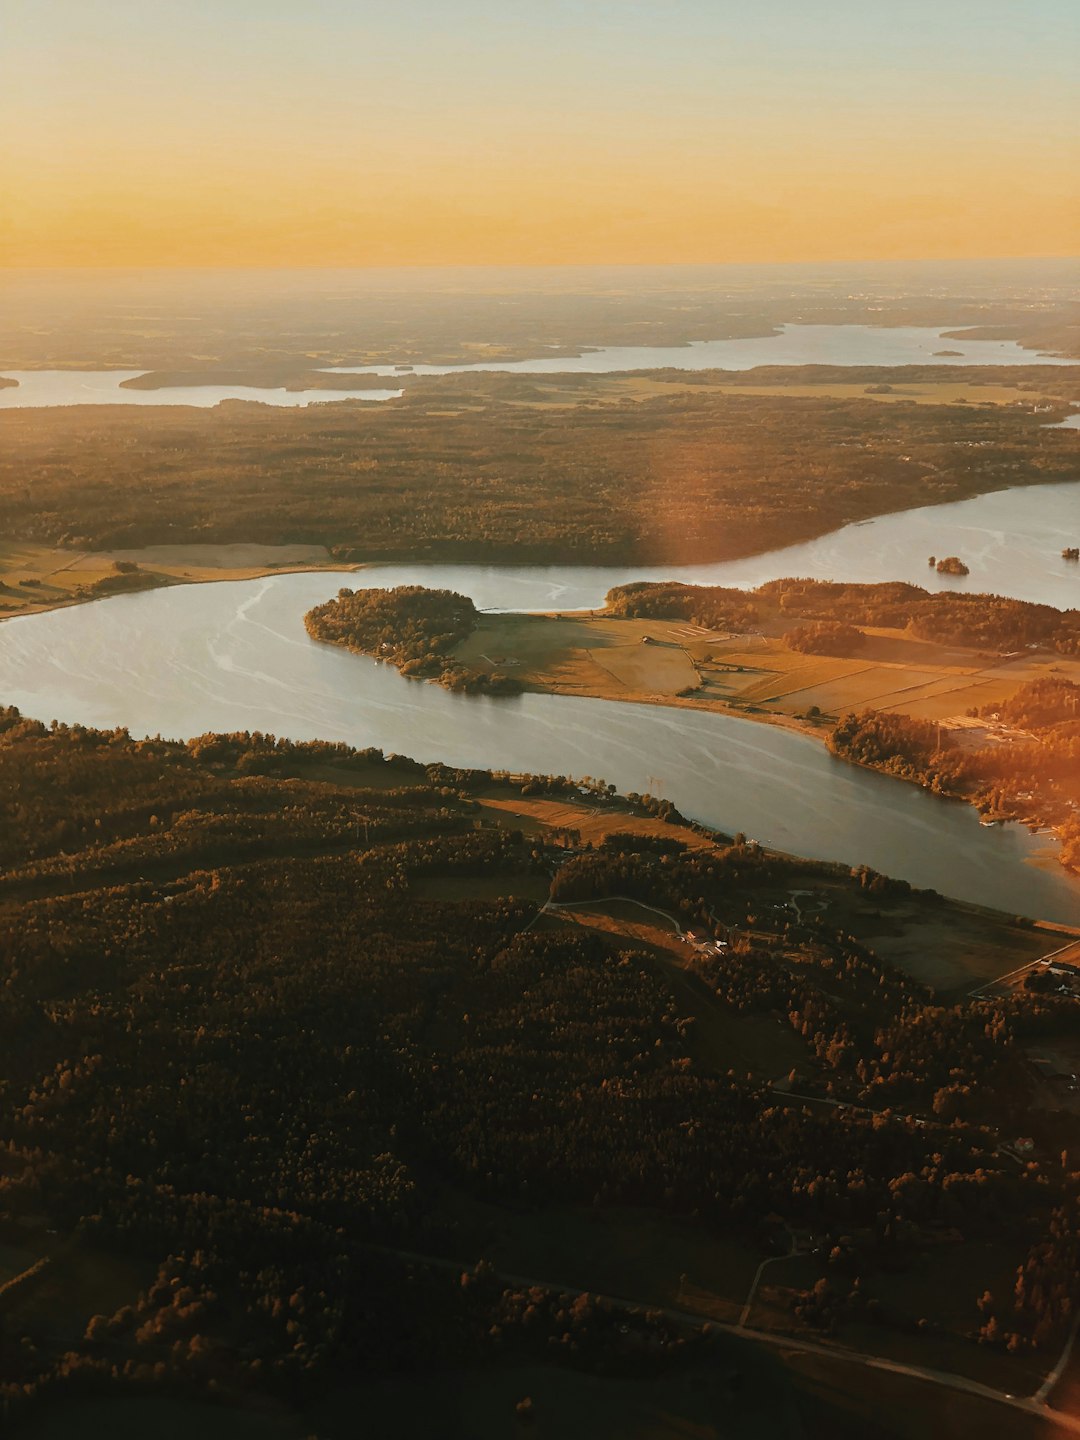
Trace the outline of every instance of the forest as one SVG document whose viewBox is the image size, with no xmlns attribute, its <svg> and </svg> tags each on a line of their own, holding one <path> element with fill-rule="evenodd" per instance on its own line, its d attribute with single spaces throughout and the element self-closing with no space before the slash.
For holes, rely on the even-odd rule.
<svg viewBox="0 0 1080 1440">
<path fill-rule="evenodd" d="M 2 1399 L 15 1419 L 55 1396 L 127 1393 L 272 1395 L 298 1407 L 339 1378 L 525 1355 L 606 1374 L 682 1365 L 711 1346 L 647 1308 L 629 1315 L 573 1294 L 524 1293 L 481 1260 L 495 1215 L 649 1210 L 760 1247 L 784 1225 L 821 1234 L 820 1279 L 799 1301 L 799 1323 L 830 1334 L 856 1322 L 913 1333 L 920 1319 L 874 1297 L 875 1280 L 916 1263 L 939 1231 L 971 1240 L 1008 1235 L 1020 1266 L 1005 1292 L 974 1286 L 966 1341 L 1019 1359 L 1053 1352 L 1078 1298 L 1080 1132 L 1074 1119 L 1037 1110 L 1023 1043 L 1074 1020 L 1074 1002 L 1037 993 L 955 1001 L 933 993 L 819 915 L 761 925 L 764 895 L 830 871 L 674 824 L 649 840 L 629 833 L 623 807 L 600 848 L 494 821 L 477 797 L 566 795 L 569 777 L 501 777 L 261 735 L 200 736 L 186 744 L 28 721 L 12 709 L 0 714 L 0 970 L 0 1230 L 9 1241 L 37 1223 L 60 1233 L 65 1247 L 0 1290 Z M 537 880 L 561 903 L 631 895 L 727 941 L 727 958 L 687 951 L 684 972 L 573 924 L 538 925 Z M 770 1016 L 804 1051 L 797 1088 L 844 1105 L 809 1105 L 704 1047 L 682 990 L 687 976 L 733 1024 Z M 123 1256 L 146 1276 L 122 1304 L 86 1316 L 83 1334 L 56 1333 L 31 1302 L 78 1253 Z M 843 883 L 876 899 L 907 890 L 860 868 Z M 1003 1135 L 1034 1133 L 1040 1155 L 1020 1166 L 1000 1149 Z M 616 805 L 607 788 L 592 781 L 592 806 Z M 472 1257 L 464 1281 L 453 1257 Z"/>
<path fill-rule="evenodd" d="M 759 621 L 765 608 L 815 623 L 798 648 L 804 648 L 807 639 L 828 637 L 831 626 L 843 626 L 844 643 L 852 643 L 849 631 L 854 627 L 878 627 L 905 631 L 917 639 L 947 645 L 987 649 L 1007 653 L 1037 644 L 1070 656 L 1080 654 L 1080 609 L 1059 610 L 1054 607 L 993 594 L 958 592 L 929 592 L 903 581 L 868 584 L 785 578 L 767 582 L 753 591 L 669 582 L 636 582 L 611 589 L 606 599 L 607 613 L 640 618 L 683 618 L 714 629 L 745 629 Z"/>
<path fill-rule="evenodd" d="M 393 404 L 346 402 L 289 410 L 231 401 L 212 409 L 96 407 L 0 411 L 0 532 L 11 542 L 94 550 L 190 543 L 308 543 L 328 546 L 340 560 L 516 561 L 522 563 L 686 563 L 726 559 L 812 538 L 849 522 L 904 508 L 954 500 L 1009 486 L 1075 478 L 1074 440 L 1025 409 L 970 405 L 884 405 L 871 401 L 719 393 L 689 384 L 645 399 L 593 400 L 590 387 L 605 377 L 576 377 L 569 404 L 558 392 L 566 377 L 454 375 L 419 380 Z"/>
<path fill-rule="evenodd" d="M 972 799 L 984 813 L 995 818 L 1024 818 L 1035 815 L 1060 830 L 1062 863 L 1074 870 L 1080 868 L 1080 686 L 1066 678 L 1044 677 L 1022 685 L 1012 697 L 987 709 L 986 718 L 1009 727 L 1005 741 L 964 750 L 939 725 L 898 714 L 880 712 L 843 716 L 829 738 L 830 749 L 841 757 L 917 781 L 933 790 Z"/>
<path fill-rule="evenodd" d="M 335 598 L 314 608 L 305 615 L 305 626 L 313 639 L 390 661 L 406 676 L 435 679 L 448 688 L 466 693 L 517 694 L 522 688 L 520 681 L 502 672 L 478 671 L 454 662 L 451 651 L 474 631 L 477 613 L 472 599 L 451 591 L 415 586 L 401 586 L 390 589 L 340 590 Z"/>
</svg>

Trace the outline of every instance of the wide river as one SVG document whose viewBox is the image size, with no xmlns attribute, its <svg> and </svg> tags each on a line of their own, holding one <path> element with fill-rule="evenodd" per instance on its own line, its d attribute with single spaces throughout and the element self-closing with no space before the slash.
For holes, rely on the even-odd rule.
<svg viewBox="0 0 1080 1440">
<path fill-rule="evenodd" d="M 256 729 L 300 739 L 326 738 L 465 766 L 603 777 L 625 792 L 651 790 L 700 821 L 806 856 L 863 864 L 964 899 L 1046 919 L 1080 923 L 1080 885 L 1055 863 L 1053 842 L 1015 826 L 982 828 L 972 808 L 833 759 L 818 741 L 777 727 L 706 712 L 545 695 L 500 700 L 455 696 L 434 685 L 404 679 L 388 666 L 311 642 L 302 623 L 305 610 L 347 586 L 417 583 L 456 588 L 488 607 L 516 610 L 597 606 L 610 586 L 648 573 L 638 569 L 392 565 L 348 573 L 291 574 L 247 582 L 192 585 L 114 599 L 0 623 L 0 700 L 36 717 L 184 737 L 212 730 Z M 847 527 L 814 543 L 726 564 L 651 572 L 698 582 L 753 584 L 792 573 L 842 579 L 912 578 L 927 583 L 926 553 L 960 553 L 971 563 L 972 577 L 957 584 L 1068 605 L 1079 601 L 1080 572 L 1058 558 L 1063 539 L 1080 528 L 1080 483 L 1021 489 Z"/>
<path fill-rule="evenodd" d="M 460 365 L 373 365 L 327 368 L 324 373 L 365 375 L 403 380 L 412 375 L 499 372 L 526 374 L 593 374 L 669 368 L 693 372 L 717 368 L 741 372 L 761 366 L 834 365 L 848 366 L 951 365 L 1075 365 L 1074 359 L 1043 355 L 1009 341 L 948 339 L 939 328 L 848 325 L 785 325 L 773 336 L 696 342 L 680 346 L 599 347 L 577 356 L 545 356 L 515 361 L 492 360 Z M 19 382 L 13 387 L 0 387 L 0 408 L 31 408 L 92 404 L 213 406 L 225 400 L 247 400 L 285 408 L 354 400 L 380 402 L 401 397 L 401 388 L 346 391 L 311 389 L 295 391 L 254 386 L 170 386 L 152 390 L 123 388 L 123 382 L 146 372 L 126 370 L 61 370 L 6 370 L 3 375 Z"/>
</svg>

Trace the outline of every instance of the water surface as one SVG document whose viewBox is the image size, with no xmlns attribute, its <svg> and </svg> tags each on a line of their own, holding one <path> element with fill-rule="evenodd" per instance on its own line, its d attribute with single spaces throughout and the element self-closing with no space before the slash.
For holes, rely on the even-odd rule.
<svg viewBox="0 0 1080 1440">
<path fill-rule="evenodd" d="M 665 580 L 752 588 L 776 578 L 793 577 L 871 583 L 888 580 L 907 581 L 932 591 L 991 592 L 1066 609 L 1080 607 L 1080 567 L 1060 556 L 1065 543 L 1080 543 L 1080 485 L 1080 481 L 1010 489 L 944 505 L 922 507 L 851 524 L 815 540 L 727 562 L 682 566 L 530 566 L 382 564 L 368 567 L 344 581 L 354 587 L 420 583 L 468 594 L 480 608 L 533 611 L 598 608 L 610 587 L 638 580 Z M 971 569 L 968 577 L 940 575 L 926 563 L 930 555 L 959 555 Z"/>
<path fill-rule="evenodd" d="M 763 843 L 813 858 L 865 864 L 957 897 L 1047 919 L 1080 922 L 1080 887 L 1053 861 L 1054 847 L 1017 827 L 982 828 L 972 808 L 832 758 L 818 741 L 780 728 L 713 713 L 559 696 L 529 695 L 503 700 L 453 695 L 436 686 L 403 678 L 392 667 L 310 641 L 301 620 L 306 609 L 332 595 L 341 583 L 382 583 L 392 577 L 380 568 L 362 575 L 292 574 L 245 582 L 185 586 L 10 620 L 0 627 L 0 699 L 32 716 L 180 738 L 209 731 L 260 730 L 302 740 L 324 738 L 470 767 L 601 776 L 623 791 L 647 791 L 669 798 L 687 815 L 729 832 L 742 830 Z M 412 566 L 410 579 L 439 583 L 446 574 Z M 509 595 L 489 572 L 487 599 Z"/>
<path fill-rule="evenodd" d="M 410 366 L 411 373 L 422 375 L 492 372 L 526 374 L 591 374 L 667 368 L 689 371 L 716 369 L 743 371 L 760 366 L 832 365 L 836 366 L 967 365 L 1076 365 L 1076 360 L 1045 355 L 1008 341 L 946 338 L 944 330 L 933 327 L 894 327 L 788 324 L 771 336 L 700 341 L 671 346 L 599 347 L 577 356 L 545 356 L 513 361 L 495 359 L 465 364 Z M 330 373 L 400 376 L 402 367 L 393 365 L 334 366 Z"/>
<path fill-rule="evenodd" d="M 758 366 L 815 364 L 849 366 L 948 365 L 1074 365 L 1076 360 L 1039 354 L 1006 340 L 948 340 L 940 329 L 924 327 L 879 327 L 859 325 L 786 325 L 774 336 L 693 342 L 679 346 L 600 347 L 577 356 L 542 356 L 516 361 L 495 360 L 456 365 L 377 365 L 325 367 L 323 373 L 366 375 L 404 381 L 410 375 L 498 372 L 526 374 L 593 374 L 671 368 L 690 372 L 717 368 L 743 372 Z M 17 388 L 0 388 L 0 409 L 87 404 L 214 406 L 224 400 L 247 400 L 275 406 L 297 407 L 355 399 L 376 403 L 401 397 L 401 388 L 347 391 L 310 389 L 304 390 L 232 385 L 168 386 L 153 390 L 124 389 L 121 382 L 149 372 L 109 370 L 10 370 L 2 373 L 19 381 Z"/>
<path fill-rule="evenodd" d="M 1080 482 L 1020 488 L 877 518 L 803 544 L 723 564 L 655 568 L 378 564 L 356 572 L 291 573 L 253 581 L 183 586 L 8 620 L 0 626 L 0 700 L 34 717 L 184 737 L 209 731 L 262 730 L 299 740 L 325 738 L 466 766 L 604 777 L 620 789 L 662 794 L 693 818 L 798 854 L 871 867 L 964 899 L 1046 919 L 1080 922 L 1080 885 L 1055 863 L 1055 845 L 1016 826 L 984 828 L 971 807 L 941 799 L 917 787 L 834 760 L 817 740 L 774 726 L 707 712 L 557 696 L 527 695 L 510 700 L 452 695 L 436 686 L 404 679 L 393 668 L 310 641 L 302 615 L 340 588 L 416 583 L 460 590 L 483 608 L 530 610 L 595 608 L 612 585 L 645 578 L 749 586 L 790 574 L 842 580 L 908 579 L 935 588 L 987 590 L 1064 607 L 1080 606 L 1080 567 L 1061 560 L 1061 548 L 1080 539 Z M 961 555 L 972 569 L 966 580 L 939 576 L 925 564 L 930 553 Z"/>
<path fill-rule="evenodd" d="M 152 390 L 122 388 L 122 382 L 147 373 L 143 371 L 7 370 L 2 375 L 18 380 L 18 387 L 0 387 L 0 408 L 35 408 L 78 405 L 185 405 L 207 409 L 227 400 L 244 400 L 280 407 L 303 407 L 352 399 L 378 402 L 401 397 L 401 389 L 369 389 L 350 391 L 337 389 L 290 391 L 280 388 L 229 385 L 173 386 Z"/>
</svg>

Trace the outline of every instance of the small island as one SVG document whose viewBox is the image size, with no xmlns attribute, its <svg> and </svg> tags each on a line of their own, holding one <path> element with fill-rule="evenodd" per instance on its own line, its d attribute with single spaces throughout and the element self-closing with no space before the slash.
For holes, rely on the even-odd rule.
<svg viewBox="0 0 1080 1440">
<path fill-rule="evenodd" d="M 950 556 L 936 561 L 936 569 L 938 573 L 961 577 L 966 576 L 970 573 L 969 567 L 957 556 Z"/>
</svg>

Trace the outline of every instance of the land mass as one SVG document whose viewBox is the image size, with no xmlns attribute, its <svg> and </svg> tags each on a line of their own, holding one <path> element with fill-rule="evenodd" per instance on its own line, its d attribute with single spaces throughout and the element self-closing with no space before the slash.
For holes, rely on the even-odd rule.
<svg viewBox="0 0 1080 1440">
<path fill-rule="evenodd" d="M 473 690 L 508 694 L 520 689 L 715 710 L 799 728 L 826 741 L 837 755 L 972 801 L 989 821 L 1013 819 L 1058 831 L 1061 859 L 1068 868 L 1080 869 L 1080 613 L 988 595 L 930 593 L 904 583 L 865 585 L 780 579 L 749 591 L 718 587 L 636 583 L 610 591 L 605 610 L 587 615 L 481 614 L 462 596 L 415 587 L 342 593 L 307 616 L 312 636 L 394 662 L 403 673 Z M 422 607 L 431 607 L 427 629 L 415 622 Z"/>
<path fill-rule="evenodd" d="M 120 594 L 180 584 L 246 580 L 268 575 L 324 569 L 337 571 L 356 568 L 333 558 L 325 546 L 241 544 L 223 545 L 162 545 L 102 552 L 65 550 L 52 547 L 0 542 L 0 616 L 37 613 Z"/>
<path fill-rule="evenodd" d="M 185 370 L 291 364 L 299 366 L 378 363 L 464 363 L 481 358 L 576 354 L 595 346 L 679 345 L 698 340 L 766 336 L 785 323 L 981 328 L 1031 349 L 1080 357 L 1074 274 L 1059 263 L 1054 268 L 1011 266 L 990 277 L 926 268 L 922 281 L 884 266 L 862 267 L 855 294 L 849 293 L 853 274 L 781 270 L 755 276 L 725 267 L 633 267 L 506 271 L 249 272 L 163 272 L 134 290 L 127 276 L 96 273 L 92 283 L 71 274 L 26 273 L 6 289 L 0 320 L 0 368 L 56 367 Z"/>
<path fill-rule="evenodd" d="M 426 379 L 390 405 L 356 402 L 286 410 L 237 401 L 209 409 L 80 406 L 0 411 L 0 529 L 9 543 L 97 553 L 171 544 L 320 545 L 345 562 L 392 559 L 537 563 L 685 563 L 733 558 L 822 535 L 852 521 L 1016 485 L 1076 478 L 1076 434 L 1044 423 L 1066 413 L 1067 372 L 1057 371 L 1058 407 L 1033 413 L 1042 391 L 1017 392 L 1018 405 L 939 403 L 849 393 L 828 397 L 668 372 L 627 377 L 446 376 Z M 849 386 L 883 374 L 903 389 L 893 372 L 869 371 L 829 382 Z"/>
<path fill-rule="evenodd" d="M 521 693 L 522 683 L 486 660 L 479 667 L 463 664 L 455 657 L 459 645 L 476 630 L 478 613 L 471 599 L 451 591 L 415 586 L 403 586 L 392 589 L 340 590 L 336 598 L 310 610 L 304 620 L 311 638 L 389 661 L 407 676 L 436 680 L 453 691 L 508 695 Z"/>
<path fill-rule="evenodd" d="M 185 744 L 27 721 L 11 710 L 0 715 L 0 914 L 4 936 L 19 936 L 0 995 L 6 1066 L 0 1098 L 0 1304 L 8 1336 L 0 1395 L 13 1427 L 102 1424 L 119 1399 L 181 1408 L 216 1437 L 274 1417 L 291 1435 L 355 1433 L 356 1404 L 391 1400 L 398 1430 L 429 1385 L 509 1387 L 504 1407 L 467 1433 L 500 1436 L 526 1397 L 540 1416 L 561 1416 L 572 1377 L 586 1408 L 660 1404 L 668 1428 L 715 1412 L 771 1435 L 865 1435 L 882 1382 L 902 1386 L 896 1437 L 933 1435 L 943 1410 L 1033 1440 L 1045 1412 L 1016 1398 L 1056 1384 L 1078 1286 L 1074 1164 L 1080 1121 L 1072 1091 L 1043 1077 L 1031 1058 L 1067 1044 L 1077 999 L 1012 979 L 1071 937 L 946 902 L 865 870 L 807 863 L 689 825 L 648 797 L 619 797 L 598 780 L 489 774 L 259 735 L 204 735 Z M 891 1378 L 862 1372 L 877 1356 L 902 1370 Z"/>
<path fill-rule="evenodd" d="M 339 374 L 293 365 L 255 366 L 241 370 L 230 369 L 166 370 L 151 371 L 121 382 L 119 388 L 144 391 L 151 391 L 159 389 L 210 386 L 250 386 L 256 388 L 281 388 L 291 392 L 311 389 L 328 390 L 345 390 L 386 389 L 392 382 L 379 377 L 350 374 Z"/>
</svg>

